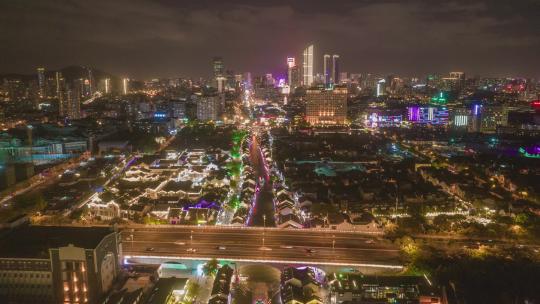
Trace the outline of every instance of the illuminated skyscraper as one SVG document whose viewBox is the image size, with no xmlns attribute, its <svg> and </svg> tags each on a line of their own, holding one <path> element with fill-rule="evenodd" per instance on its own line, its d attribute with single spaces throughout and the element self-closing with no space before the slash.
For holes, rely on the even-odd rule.
<svg viewBox="0 0 540 304">
<path fill-rule="evenodd" d="M 214 78 L 224 76 L 224 66 L 222 57 L 214 57 L 213 60 L 213 72 Z"/>
<path fill-rule="evenodd" d="M 323 57 L 323 68 L 324 78 L 324 82 L 326 86 L 330 86 L 331 82 L 332 75 L 331 64 L 331 56 L 327 54 L 326 53 Z"/>
<path fill-rule="evenodd" d="M 464 128 L 466 129 L 469 125 L 469 117 L 471 116 L 470 109 L 468 108 L 462 107 L 464 108 L 453 108 L 451 112 L 452 122 L 452 126 L 455 128 Z"/>
<path fill-rule="evenodd" d="M 386 95 L 386 80 L 384 79 L 380 79 L 377 83 L 377 97 L 381 96 Z"/>
<path fill-rule="evenodd" d="M 110 83 L 110 78 L 106 78 L 105 81 L 105 94 L 109 94 L 111 92 Z"/>
<path fill-rule="evenodd" d="M 201 121 L 215 121 L 220 119 L 222 107 L 222 96 L 217 95 L 215 96 L 202 96 L 197 99 L 197 119 Z"/>
<path fill-rule="evenodd" d="M 127 78 L 123 78 L 122 82 L 123 84 L 123 94 L 126 95 L 128 94 L 129 90 L 129 79 Z"/>
<path fill-rule="evenodd" d="M 213 60 L 213 67 L 214 85 L 218 90 L 218 92 L 223 92 L 225 89 L 226 83 L 227 77 L 226 79 L 225 74 L 223 60 L 221 57 L 214 57 Z"/>
<path fill-rule="evenodd" d="M 313 81 L 313 65 L 314 47 L 315 46 L 311 45 L 304 50 L 303 55 L 303 85 L 308 87 L 312 85 Z"/>
<path fill-rule="evenodd" d="M 215 78 L 217 88 L 220 93 L 224 91 L 226 86 L 227 78 L 223 76 L 217 76 L 216 79 Z"/>
<path fill-rule="evenodd" d="M 64 79 L 62 77 L 62 73 L 58 71 L 55 74 L 55 89 L 56 97 L 58 98 L 62 98 L 63 84 Z"/>
<path fill-rule="evenodd" d="M 88 73 L 88 91 L 89 95 L 92 95 L 94 93 L 95 89 L 95 82 L 92 71 L 90 68 L 87 69 Z"/>
<path fill-rule="evenodd" d="M 333 84 L 339 84 L 340 82 L 340 78 L 339 59 L 339 55 L 334 54 L 332 57 L 332 71 L 331 80 Z"/>
<path fill-rule="evenodd" d="M 295 59 L 294 57 L 288 57 L 287 60 L 287 85 L 288 83 L 291 88 L 292 86 L 292 75 L 294 67 L 296 66 Z"/>
<path fill-rule="evenodd" d="M 39 68 L 37 68 L 38 84 L 39 90 L 39 94 L 41 98 L 44 98 L 46 96 L 45 79 L 45 69 L 41 67 Z"/>
<path fill-rule="evenodd" d="M 79 119 L 81 118 L 80 97 L 80 91 L 79 91 L 77 86 L 72 87 L 74 88 L 68 88 L 66 92 L 66 102 L 67 110 L 65 114 L 71 119 Z"/>
</svg>

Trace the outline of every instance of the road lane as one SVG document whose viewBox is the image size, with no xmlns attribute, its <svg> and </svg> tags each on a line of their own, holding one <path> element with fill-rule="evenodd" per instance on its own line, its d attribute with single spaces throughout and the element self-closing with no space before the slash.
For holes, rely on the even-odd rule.
<svg viewBox="0 0 540 304">
<path fill-rule="evenodd" d="M 121 232 L 124 255 L 176 256 L 186 257 L 246 259 L 255 260 L 279 260 L 283 261 L 330 262 L 357 264 L 359 263 L 397 265 L 401 265 L 400 250 L 391 244 L 373 238 L 351 233 L 337 234 L 331 234 L 324 232 L 308 232 L 270 229 L 264 231 L 265 240 L 264 246 L 268 250 L 260 250 L 263 246 L 263 230 L 259 229 L 193 229 L 193 235 L 190 229 L 161 229 L 142 228 L 132 231 L 128 229 Z M 195 253 L 188 252 L 188 248 L 196 249 Z M 220 250 L 217 246 L 225 246 L 225 250 Z"/>
</svg>

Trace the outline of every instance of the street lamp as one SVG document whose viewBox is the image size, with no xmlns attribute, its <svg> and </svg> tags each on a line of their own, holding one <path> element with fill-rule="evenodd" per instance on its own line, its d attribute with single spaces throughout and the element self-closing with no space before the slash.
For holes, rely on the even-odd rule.
<svg viewBox="0 0 540 304">
<path fill-rule="evenodd" d="M 265 236 L 266 220 L 266 216 L 264 213 L 263 218 L 263 230 L 262 243 L 262 247 L 265 248 Z"/>
<path fill-rule="evenodd" d="M 398 206 L 399 196 L 399 192 L 398 188 L 397 179 L 395 183 L 394 186 L 395 184 L 396 194 L 396 199 L 395 204 L 396 202 L 395 209 L 395 214 L 396 220 L 396 224 L 398 224 Z"/>
<path fill-rule="evenodd" d="M 134 234 L 134 230 L 132 227 L 131 232 L 130 238 L 131 240 L 131 249 L 133 250 Z"/>
<path fill-rule="evenodd" d="M 334 253 L 335 249 L 335 235 L 332 235 L 332 250 Z"/>
</svg>

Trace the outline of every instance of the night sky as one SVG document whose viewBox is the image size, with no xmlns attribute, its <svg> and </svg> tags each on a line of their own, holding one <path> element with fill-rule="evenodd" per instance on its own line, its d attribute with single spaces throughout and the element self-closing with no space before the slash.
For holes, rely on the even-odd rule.
<svg viewBox="0 0 540 304">
<path fill-rule="evenodd" d="M 342 62 L 342 71 L 353 72 L 394 73 L 406 76 L 422 75 L 430 72 L 446 73 L 452 70 L 461 70 L 470 75 L 478 74 L 540 77 L 540 0 L 443 1 L 439 0 L 411 1 L 338 1 L 287 1 L 267 0 L 234 1 L 229 0 L 209 1 L 205 0 L 183 1 L 87 0 L 83 1 L 57 0 L 0 0 L 0 72 L 34 73 L 37 66 L 53 69 L 71 65 L 90 65 L 118 75 L 140 78 L 179 76 L 197 77 L 210 75 L 212 56 L 223 56 L 226 68 L 239 72 L 250 71 L 254 73 L 277 72 L 285 66 L 286 56 L 296 56 L 299 62 L 302 49 L 310 43 L 315 44 L 316 72 L 321 70 L 323 53 L 340 54 Z"/>
</svg>

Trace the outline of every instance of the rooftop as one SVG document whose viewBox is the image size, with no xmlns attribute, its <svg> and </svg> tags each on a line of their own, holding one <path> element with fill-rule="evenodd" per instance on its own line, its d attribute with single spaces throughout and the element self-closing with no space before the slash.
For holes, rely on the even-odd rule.
<svg viewBox="0 0 540 304">
<path fill-rule="evenodd" d="M 187 280 L 188 279 L 170 278 L 161 278 L 156 284 L 149 297 L 146 303 L 148 304 L 159 303 L 165 303 L 170 295 L 174 292 L 184 290 Z"/>
<path fill-rule="evenodd" d="M 49 254 L 48 249 L 53 248 L 65 247 L 71 244 L 77 247 L 92 249 L 96 248 L 103 238 L 112 233 L 111 229 L 107 227 L 69 227 L 47 226 L 24 226 L 8 231 L 4 231 L 0 237 L 0 257 L 5 258 L 48 258 Z"/>
</svg>

